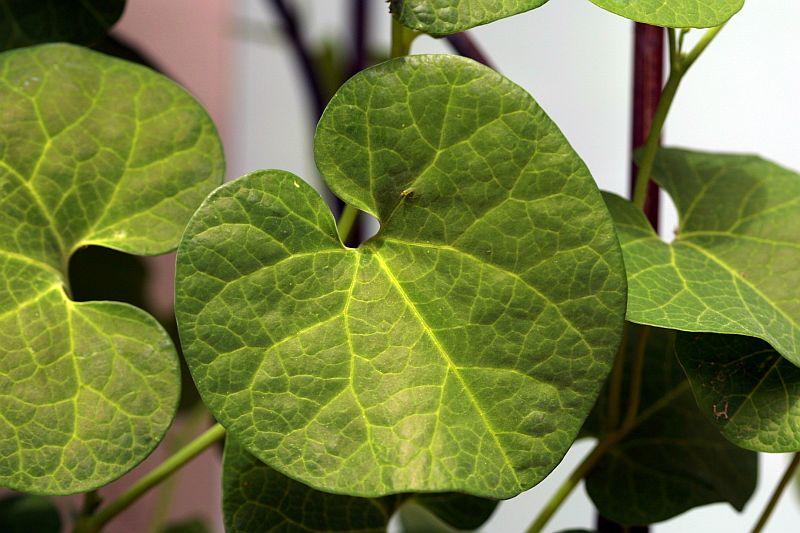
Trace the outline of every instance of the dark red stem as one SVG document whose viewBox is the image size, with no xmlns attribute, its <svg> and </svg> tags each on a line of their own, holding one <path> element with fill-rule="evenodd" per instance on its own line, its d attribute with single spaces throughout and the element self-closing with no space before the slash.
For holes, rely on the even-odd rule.
<svg viewBox="0 0 800 533">
<path fill-rule="evenodd" d="M 305 80 L 305 85 L 317 119 L 321 116 L 324 110 L 326 103 L 322 84 L 309 49 L 300 28 L 295 11 L 283 0 L 269 0 L 279 16 L 286 36 L 292 45 L 292 49 L 297 59 Z"/>
<path fill-rule="evenodd" d="M 465 32 L 448 35 L 446 39 L 453 49 L 460 55 L 472 59 L 489 67 L 494 68 L 491 62 L 469 34 Z"/>
<path fill-rule="evenodd" d="M 643 146 L 651 128 L 652 121 L 660 97 L 664 80 L 664 28 L 636 23 L 635 30 L 633 92 L 632 150 Z M 644 210 L 646 216 L 654 228 L 658 231 L 659 205 L 658 186 L 652 180 L 649 185 L 647 199 Z M 638 170 L 636 165 L 632 162 L 631 181 L 631 191 L 633 191 Z"/>
</svg>

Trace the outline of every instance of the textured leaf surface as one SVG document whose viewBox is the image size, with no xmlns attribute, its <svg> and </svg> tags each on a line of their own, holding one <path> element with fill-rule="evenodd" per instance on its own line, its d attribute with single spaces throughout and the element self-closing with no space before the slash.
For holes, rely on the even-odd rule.
<svg viewBox="0 0 800 533">
<path fill-rule="evenodd" d="M 58 510 L 53 502 L 41 496 L 15 495 L 0 499 L 0 531 L 7 533 L 59 533 L 61 529 L 61 521 Z"/>
<path fill-rule="evenodd" d="M 391 10 L 402 24 L 419 31 L 436 36 L 451 34 L 537 8 L 545 4 L 548 0 L 391 0 L 390 5 Z"/>
<path fill-rule="evenodd" d="M 90 44 L 100 39 L 121 16 L 125 6 L 125 0 L 0 0 L 0 50 L 4 50 L 48 42 L 64 41 L 80 44 Z"/>
<path fill-rule="evenodd" d="M 594 401 L 618 343 L 625 301 L 625 281 L 612 224 L 588 171 L 552 122 L 523 90 L 478 63 L 450 56 L 417 56 L 391 61 L 357 75 L 337 93 L 322 118 L 316 136 L 316 160 L 331 189 L 344 200 L 375 215 L 383 225 L 380 234 L 358 249 L 343 248 L 330 212 L 315 191 L 292 174 L 273 170 L 251 174 L 216 191 L 194 215 L 178 253 L 177 313 L 187 361 L 205 401 L 220 422 L 256 456 L 283 473 L 319 489 L 370 497 L 394 492 L 451 491 L 491 497 L 510 497 L 539 482 L 562 458 Z"/>
<path fill-rule="evenodd" d="M 632 20 L 659 26 L 683 28 L 718 26 L 726 21 L 739 11 L 744 6 L 744 0 L 590 0 L 595 4 L 611 12 Z"/>
<path fill-rule="evenodd" d="M 717 426 L 725 437 L 741 447 L 766 452 L 789 452 L 800 451 L 800 370 L 760 339 L 733 335 L 683 333 L 679 335 L 676 344 L 676 353 L 689 378 L 698 405 Z"/>
<path fill-rule="evenodd" d="M 757 474 L 757 455 L 728 443 L 698 409 L 685 376 L 674 354 L 674 332 L 650 328 L 645 349 L 640 407 L 631 430 L 606 453 L 586 480 L 587 492 L 602 515 L 619 523 L 630 525 L 650 524 L 668 519 L 697 506 L 718 502 L 728 502 L 740 511 L 755 489 Z M 610 397 L 607 390 L 601 397 L 587 425 L 596 436 L 615 430 L 609 419 L 611 411 Z M 622 355 L 625 359 L 625 375 L 629 377 L 635 350 L 643 331 L 641 326 L 631 325 Z M 623 380 L 623 407 L 628 404 L 629 381 Z"/>
<path fill-rule="evenodd" d="M 191 97 L 168 80 L 144 68 L 69 45 L 44 45 L 0 54 L 0 334 L 0 485 L 37 493 L 68 493 L 100 487 L 135 466 L 154 448 L 172 420 L 179 391 L 178 361 L 169 337 L 151 316 L 130 305 L 113 302 L 73 302 L 67 295 L 67 265 L 73 250 L 92 243 L 140 255 L 162 253 L 175 247 L 186 221 L 205 195 L 221 180 L 223 165 L 219 141 L 207 115 Z"/>
<path fill-rule="evenodd" d="M 232 439 L 227 438 L 223 466 L 223 511 L 226 528 L 229 532 L 298 531 L 384 531 L 395 508 L 414 504 L 447 524 L 460 530 L 475 530 L 490 517 L 497 505 L 496 501 L 465 495 L 448 493 L 378 498 L 363 498 L 331 494 L 314 490 L 277 472 L 258 460 Z"/>
<path fill-rule="evenodd" d="M 616 223 L 624 254 L 629 286 L 628 319 L 635 322 L 682 330 L 746 335 L 764 339 L 794 364 L 800 364 L 800 256 L 800 175 L 754 156 L 713 154 L 669 149 L 660 151 L 655 168 L 656 181 L 665 188 L 676 203 L 680 219 L 676 239 L 670 244 L 662 242 L 639 211 L 628 202 L 611 194 L 606 197 Z"/>
<path fill-rule="evenodd" d="M 447 35 L 531 10 L 544 5 L 548 0 L 391 0 L 391 10 L 401 23 L 413 29 L 436 36 Z M 590 0 L 595 4 L 611 12 L 632 20 L 660 26 L 685 28 L 717 26 L 725 22 L 742 8 L 745 0 Z"/>
</svg>

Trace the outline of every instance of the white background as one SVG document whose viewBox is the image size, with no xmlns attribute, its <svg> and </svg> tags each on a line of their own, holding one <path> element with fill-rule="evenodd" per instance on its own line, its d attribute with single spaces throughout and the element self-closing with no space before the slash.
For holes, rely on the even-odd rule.
<svg viewBox="0 0 800 533">
<path fill-rule="evenodd" d="M 556 122 L 589 167 L 601 188 L 627 194 L 632 52 L 632 23 L 596 7 L 587 0 L 552 0 L 542 8 L 476 29 L 471 32 L 501 72 L 528 90 Z M 731 21 L 683 81 L 666 126 L 665 144 L 709 150 L 758 153 L 791 168 L 800 169 L 800 37 L 800 2 L 789 0 L 748 0 L 744 10 Z M 238 0 L 233 30 L 235 36 L 229 150 L 231 177 L 260 168 L 278 168 L 292 171 L 313 183 L 319 184 L 311 155 L 312 115 L 293 56 L 275 28 L 276 19 L 261 0 Z M 705 507 L 652 527 L 656 533 L 699 531 L 737 532 L 750 530 L 789 459 L 784 455 L 761 455 L 759 487 L 742 515 L 723 503 Z M 547 498 L 590 448 L 588 442 L 578 443 L 550 477 L 529 492 L 502 504 L 484 531 L 509 532 L 523 531 Z M 325 39 L 349 43 L 348 2 L 341 0 L 301 0 L 303 19 L 315 42 Z M 581 485 L 549 524 L 548 532 L 575 527 L 594 527 L 592 507 Z M 785 495 L 766 531 L 774 532 L 800 532 L 800 502 L 794 486 Z M 388 47 L 389 26 L 385 1 L 373 0 L 373 45 Z M 413 53 L 450 52 L 445 44 L 423 36 L 414 44 Z M 673 229 L 677 219 L 669 204 L 662 215 L 662 228 Z"/>
</svg>

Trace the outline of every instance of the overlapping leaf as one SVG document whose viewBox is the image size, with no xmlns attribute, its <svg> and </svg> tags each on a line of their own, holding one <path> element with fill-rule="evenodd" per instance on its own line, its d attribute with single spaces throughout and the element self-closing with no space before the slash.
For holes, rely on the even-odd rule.
<svg viewBox="0 0 800 533">
<path fill-rule="evenodd" d="M 586 168 L 557 129 L 527 93 L 493 71 L 468 60 L 449 56 L 417 56 L 391 61 L 357 75 L 337 93 L 322 118 L 316 136 L 316 160 L 330 187 L 344 200 L 376 216 L 382 224 L 380 234 L 358 249 L 343 248 L 330 212 L 315 191 L 291 174 L 274 170 L 254 173 L 218 189 L 195 214 L 179 249 L 177 311 L 186 358 L 205 401 L 220 422 L 252 453 L 279 471 L 318 489 L 364 496 L 423 491 L 452 491 L 492 497 L 510 497 L 537 483 L 557 464 L 572 442 L 605 377 L 618 342 L 625 302 L 624 274 L 612 224 Z"/>
<path fill-rule="evenodd" d="M 683 333 L 678 336 L 676 352 L 689 378 L 695 398 L 700 407 L 730 441 L 745 448 L 768 452 L 787 452 L 800 451 L 800 370 L 763 341 L 750 337 L 728 335 Z"/>
<path fill-rule="evenodd" d="M 369 531 L 384 532 L 395 509 L 413 502 L 450 525 L 460 530 L 476 529 L 487 520 L 496 506 L 496 501 L 456 494 L 422 494 L 371 499 L 332 494 L 316 491 L 273 470 L 254 457 L 230 437 L 226 443 L 223 467 L 223 511 L 226 528 L 229 532 L 255 532 L 283 530 L 292 531 Z"/>
<path fill-rule="evenodd" d="M 665 520 L 695 507 L 717 502 L 727 502 L 740 511 L 755 489 L 757 473 L 757 455 L 728 443 L 697 408 L 688 383 L 674 354 L 674 332 L 630 325 L 625 345 L 619 356 L 624 357 L 621 412 L 617 415 L 611 400 L 616 396 L 605 390 L 587 424 L 588 433 L 601 437 L 619 432 L 625 416 L 625 406 L 629 405 L 630 377 L 636 352 L 642 341 L 644 362 L 642 373 L 641 402 L 633 422 L 606 453 L 586 479 L 586 489 L 602 516 L 627 525 L 648 524 Z"/>
<path fill-rule="evenodd" d="M 83 44 L 91 44 L 100 39 L 121 16 L 125 6 L 125 0 L 0 0 L 0 51 L 42 43 L 61 41 Z"/>
<path fill-rule="evenodd" d="M 800 256 L 800 175 L 754 156 L 713 154 L 669 149 L 658 153 L 655 170 L 656 181 L 667 190 L 675 202 L 679 213 L 680 223 L 675 240 L 670 244 L 661 241 L 640 212 L 627 201 L 612 195 L 606 197 L 617 227 L 624 254 L 629 286 L 628 319 L 634 322 L 688 331 L 747 335 L 764 339 L 793 364 L 800 364 Z"/>
<path fill-rule="evenodd" d="M 232 438 L 228 438 L 225 447 L 223 470 L 223 513 L 226 531 L 230 532 L 297 531 L 322 532 L 343 531 L 384 532 L 393 511 L 393 497 L 383 500 L 337 495 L 316 491 L 273 470 L 250 454 Z"/>
<path fill-rule="evenodd" d="M 700 28 L 717 26 L 725 22 L 740 10 L 744 4 L 744 0 L 590 0 L 595 4 L 602 8 L 626 18 L 636 21 L 659 26 L 681 28 Z"/>
<path fill-rule="evenodd" d="M 548 0 L 391 0 L 391 10 L 401 23 L 413 29 L 436 36 L 451 34 L 537 8 L 545 4 Z M 683 28 L 716 26 L 725 22 L 742 8 L 744 0 L 590 0 L 595 4 L 611 12 L 632 20 L 660 26 Z"/>
<path fill-rule="evenodd" d="M 62 493 L 85 491 L 105 484 L 135 466 L 154 448 L 172 420 L 179 391 L 178 362 L 170 338 L 151 316 L 132 306 L 113 302 L 74 302 L 68 297 L 67 266 L 73 250 L 91 243 L 142 255 L 166 252 L 176 245 L 185 223 L 205 195 L 221 180 L 223 165 L 219 140 L 207 115 L 189 95 L 168 80 L 144 68 L 69 45 L 44 45 L 0 54 L 0 330 L 0 485 L 29 492 Z"/>
</svg>

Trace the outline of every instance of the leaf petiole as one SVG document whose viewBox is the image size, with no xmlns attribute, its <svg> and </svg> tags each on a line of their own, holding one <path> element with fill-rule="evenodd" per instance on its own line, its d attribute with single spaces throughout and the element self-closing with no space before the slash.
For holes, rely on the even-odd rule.
<svg viewBox="0 0 800 533">
<path fill-rule="evenodd" d="M 209 429 L 136 482 L 115 500 L 95 514 L 80 521 L 75 526 L 74 533 L 92 533 L 100 531 L 107 523 L 135 502 L 148 491 L 160 483 L 225 436 L 225 429 L 220 424 L 216 424 Z"/>
<path fill-rule="evenodd" d="M 662 92 L 643 151 L 636 182 L 633 199 L 633 204 L 643 210 L 647 197 L 647 192 L 660 139 L 664 124 L 680 83 L 685 74 L 725 25 L 723 24 L 707 30 L 691 51 L 684 55 L 681 52 L 681 40 L 676 43 L 674 31 L 669 31 L 670 41 L 670 74 Z"/>
<path fill-rule="evenodd" d="M 760 516 L 758 521 L 754 527 L 751 533 L 760 533 L 768 521 L 789 482 L 793 479 L 798 466 L 800 463 L 800 453 L 795 453 L 793 458 L 780 481 L 774 490 L 770 499 Z"/>
</svg>

